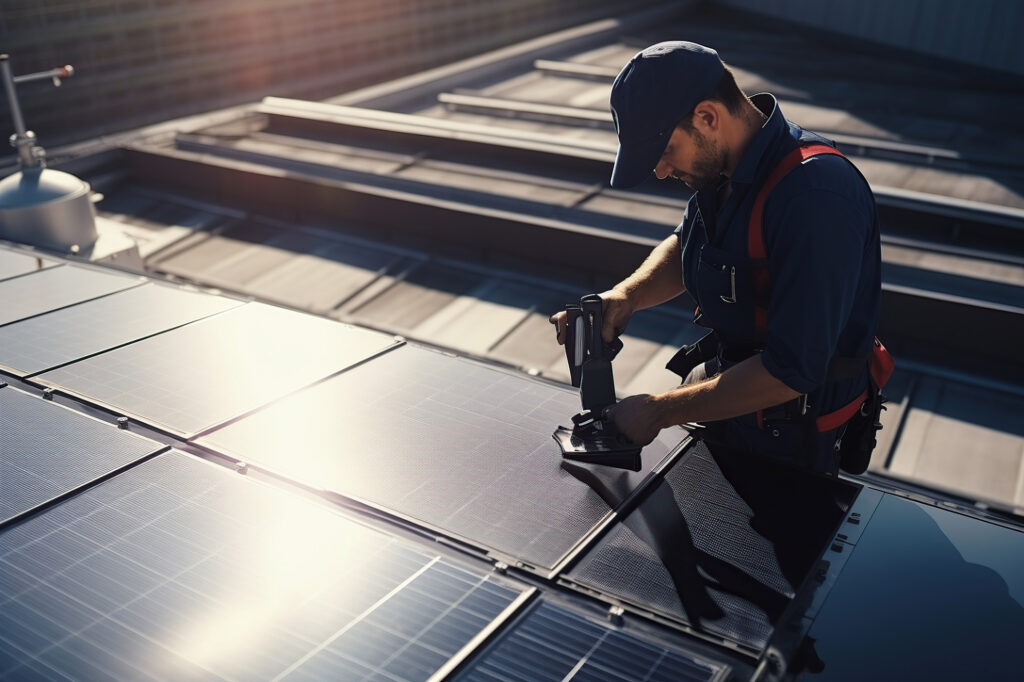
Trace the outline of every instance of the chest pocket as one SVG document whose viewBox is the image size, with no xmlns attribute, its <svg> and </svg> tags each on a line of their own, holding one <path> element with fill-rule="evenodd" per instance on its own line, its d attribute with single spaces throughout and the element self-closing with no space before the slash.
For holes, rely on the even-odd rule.
<svg viewBox="0 0 1024 682">
<path fill-rule="evenodd" d="M 722 341 L 729 344 L 741 344 L 752 345 L 758 342 L 752 322 L 754 315 L 754 294 L 750 264 L 745 254 L 737 255 L 706 243 L 700 246 L 697 262 L 696 287 L 702 319 L 701 324 L 715 329 Z"/>
</svg>

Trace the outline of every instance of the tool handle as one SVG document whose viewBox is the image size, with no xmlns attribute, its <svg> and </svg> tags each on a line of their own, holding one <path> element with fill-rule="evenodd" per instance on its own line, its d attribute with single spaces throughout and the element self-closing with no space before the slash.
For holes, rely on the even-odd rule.
<svg viewBox="0 0 1024 682">
<path fill-rule="evenodd" d="M 623 346 L 623 342 L 617 336 L 611 343 L 604 343 L 601 333 L 603 328 L 603 300 L 599 294 L 590 294 L 580 298 L 580 309 L 586 320 L 587 332 L 587 346 L 590 357 L 609 361 L 613 360 Z"/>
</svg>

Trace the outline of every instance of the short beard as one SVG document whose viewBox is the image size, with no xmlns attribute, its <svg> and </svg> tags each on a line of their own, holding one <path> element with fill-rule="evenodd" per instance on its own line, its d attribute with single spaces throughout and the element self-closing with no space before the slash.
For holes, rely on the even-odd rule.
<svg viewBox="0 0 1024 682">
<path fill-rule="evenodd" d="M 715 190 L 721 183 L 723 174 L 727 166 L 727 154 L 719 145 L 717 141 L 710 141 L 695 129 L 692 135 L 697 151 L 696 157 L 693 163 L 692 184 L 692 188 L 697 191 Z"/>
</svg>

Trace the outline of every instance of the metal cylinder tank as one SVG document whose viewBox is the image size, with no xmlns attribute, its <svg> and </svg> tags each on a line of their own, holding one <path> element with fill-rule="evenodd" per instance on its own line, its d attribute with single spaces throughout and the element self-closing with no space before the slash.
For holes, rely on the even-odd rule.
<svg viewBox="0 0 1024 682">
<path fill-rule="evenodd" d="M 24 169 L 0 181 L 0 238 L 62 252 L 75 252 L 91 247 L 97 239 L 94 208 L 90 196 L 90 187 L 88 183 L 68 173 L 42 167 Z"/>
</svg>

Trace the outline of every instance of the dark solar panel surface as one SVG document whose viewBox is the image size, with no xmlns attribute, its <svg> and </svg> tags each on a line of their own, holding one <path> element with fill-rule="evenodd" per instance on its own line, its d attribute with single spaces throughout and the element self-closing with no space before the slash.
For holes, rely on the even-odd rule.
<svg viewBox="0 0 1024 682">
<path fill-rule="evenodd" d="M 142 278 L 110 273 L 67 265 L 50 268 L 27 275 L 0 282 L 0 301 L 4 302 L 0 309 L 0 325 L 5 324 L 135 286 L 143 282 Z"/>
<path fill-rule="evenodd" d="M 262 304 L 251 303 L 216 316 L 40 375 L 42 383 L 63 388 L 166 429 L 190 435 L 247 411 L 362 360 L 394 344 L 394 337 Z"/>
<path fill-rule="evenodd" d="M 613 528 L 568 574 L 573 581 L 652 609 L 710 632 L 756 648 L 765 646 L 774 624 L 833 533 L 855 493 L 852 486 L 777 468 L 766 462 L 740 457 L 698 443 L 690 448 L 620 525 Z"/>
<path fill-rule="evenodd" d="M 239 305 L 241 302 L 226 298 L 191 292 L 171 287 L 149 284 L 8 325 L 0 328 L 0 365 L 22 374 L 34 373 L 163 331 Z"/>
<path fill-rule="evenodd" d="M 0 390 L 0 524 L 159 450 L 164 446 L 46 401 L 8 387 Z"/>
<path fill-rule="evenodd" d="M 523 592 L 481 571 L 469 570 L 347 520 L 322 507 L 189 456 L 174 452 L 155 458 L 0 533 L 0 679 L 148 680 L 152 679 L 271 680 L 425 680 Z"/>
<path fill-rule="evenodd" d="M 544 602 L 529 613 L 491 647 L 480 655 L 457 679 L 461 682 L 617 682 L 694 682 L 712 680 L 722 667 L 688 654 L 665 648 L 653 642 L 587 619 L 563 608 Z"/>
<path fill-rule="evenodd" d="M 406 346 L 301 392 L 200 439 L 199 443 L 314 486 L 369 502 L 539 567 L 551 568 L 609 513 L 609 505 L 596 492 L 565 470 L 551 431 L 581 409 L 577 393 L 424 349 Z M 644 467 L 639 473 L 595 467 L 592 475 L 620 499 L 636 488 L 684 435 L 682 431 L 667 430 L 643 452 Z M 282 429 L 281 424 L 296 424 L 296 428 Z"/>
<path fill-rule="evenodd" d="M 54 261 L 31 255 L 0 248 L 0 280 L 18 276 L 56 265 Z"/>
</svg>

